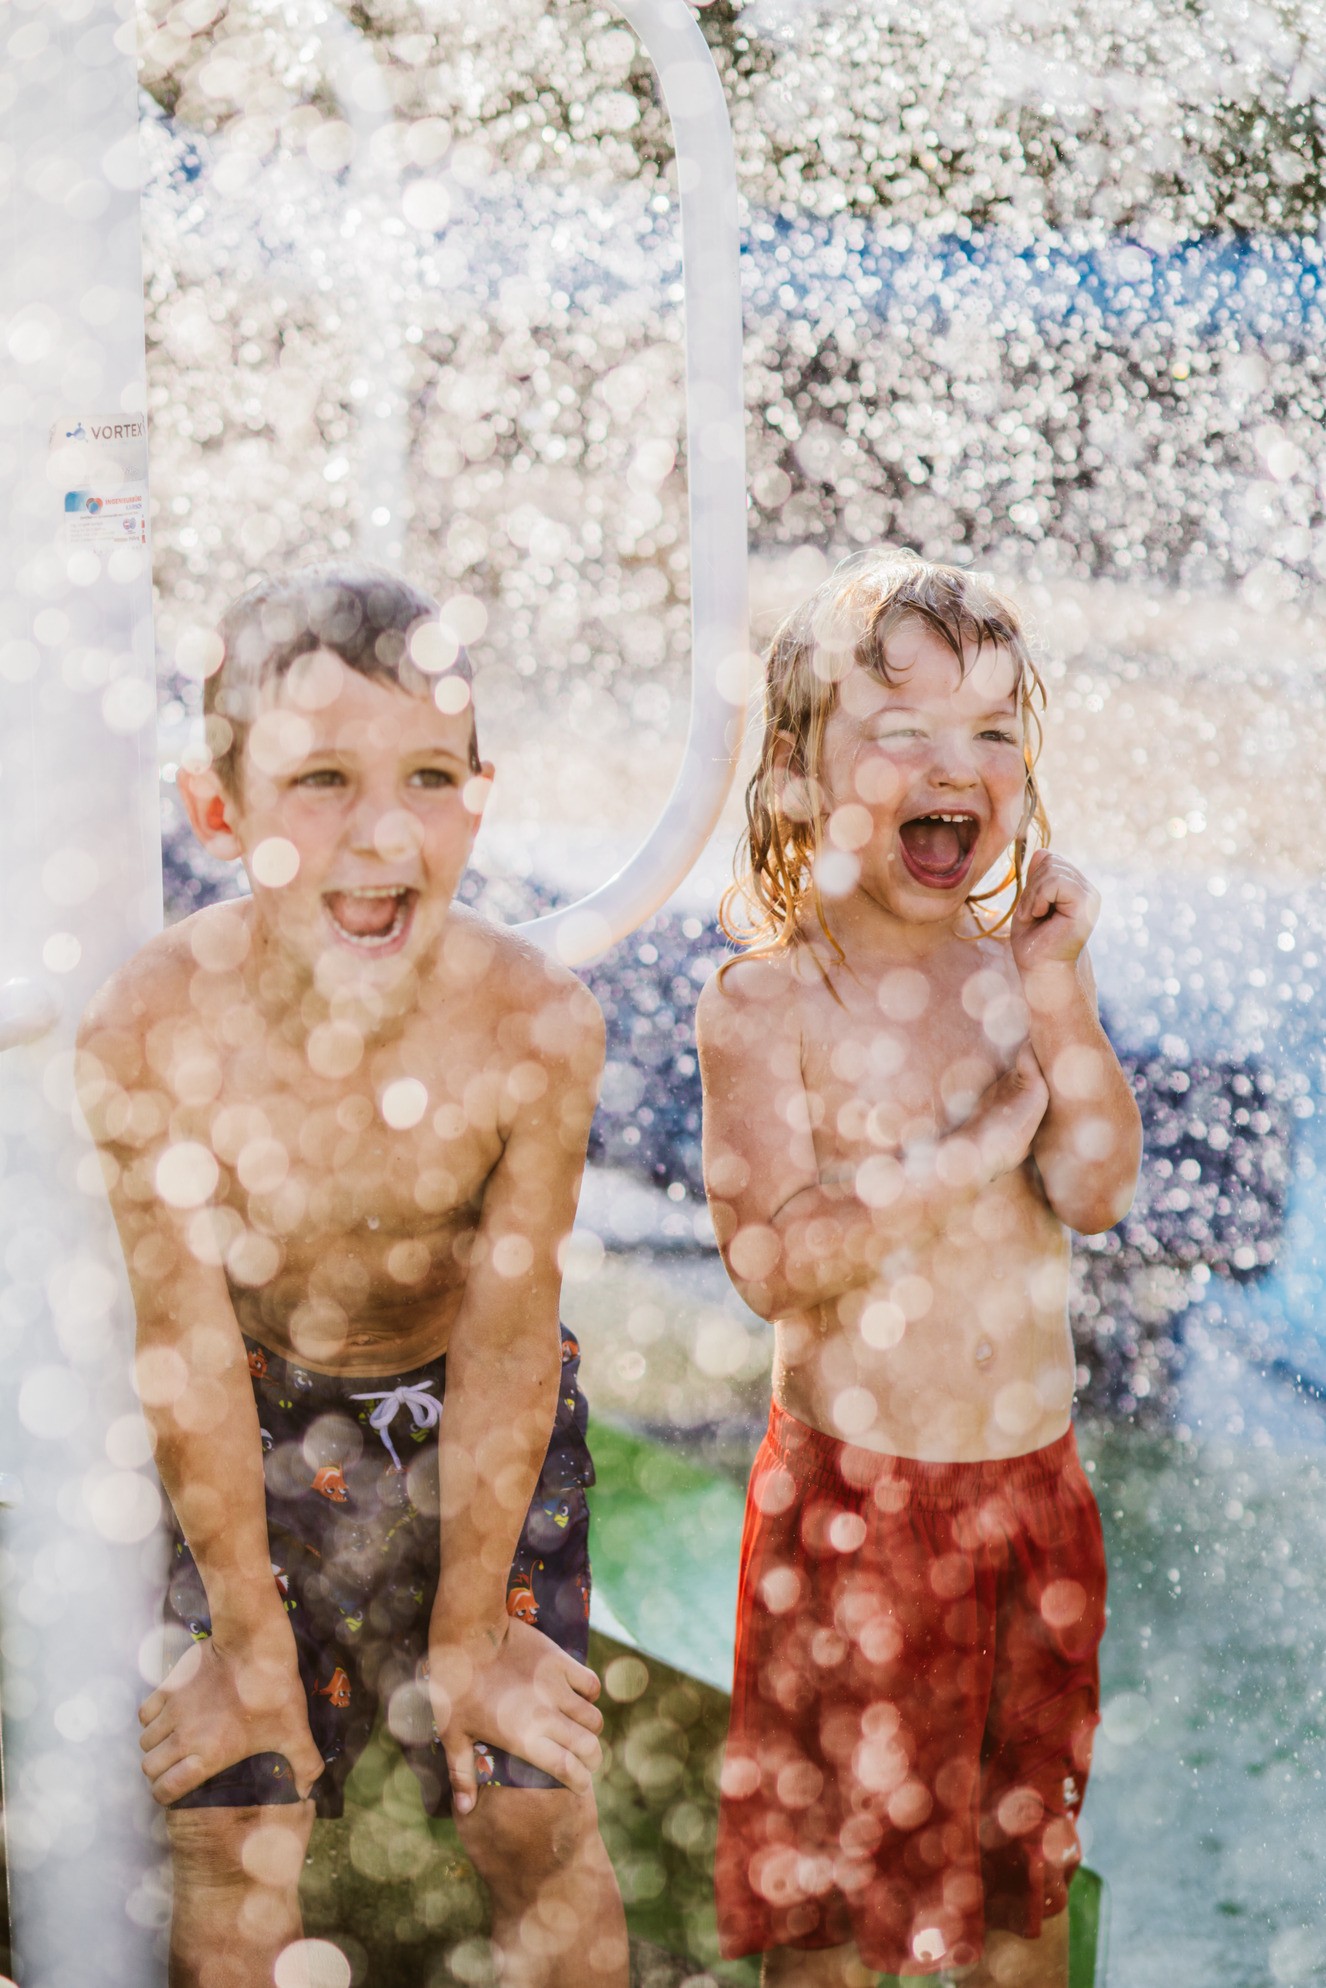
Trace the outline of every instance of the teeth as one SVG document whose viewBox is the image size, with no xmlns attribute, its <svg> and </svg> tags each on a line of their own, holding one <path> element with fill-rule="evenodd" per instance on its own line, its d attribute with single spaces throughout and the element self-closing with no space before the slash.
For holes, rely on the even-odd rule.
<svg viewBox="0 0 1326 1988">
<path fill-rule="evenodd" d="M 395 906 L 395 914 L 386 932 L 374 934 L 349 932 L 328 906 L 329 912 L 343 940 L 358 949 L 369 951 L 382 949 L 389 945 L 399 936 L 409 915 L 412 886 L 380 886 L 355 888 L 326 893 L 329 897 L 336 896 L 360 900 L 391 900 Z"/>
</svg>

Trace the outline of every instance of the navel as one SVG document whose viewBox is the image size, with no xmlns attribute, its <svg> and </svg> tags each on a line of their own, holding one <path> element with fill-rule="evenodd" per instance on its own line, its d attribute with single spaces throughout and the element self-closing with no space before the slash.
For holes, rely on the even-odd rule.
<svg viewBox="0 0 1326 1988">
<path fill-rule="evenodd" d="M 974 1357 L 977 1364 L 984 1367 L 993 1357 L 994 1347 L 988 1339 L 983 1338 L 976 1344 Z"/>
</svg>

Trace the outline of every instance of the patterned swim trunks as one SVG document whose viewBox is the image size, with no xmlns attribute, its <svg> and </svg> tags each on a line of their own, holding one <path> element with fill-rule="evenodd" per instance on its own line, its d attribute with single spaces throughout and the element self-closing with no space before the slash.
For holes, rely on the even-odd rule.
<svg viewBox="0 0 1326 1988">
<path fill-rule="evenodd" d="M 371 1380 L 300 1368 L 246 1338 L 263 1448 L 271 1564 L 293 1630 L 314 1740 L 327 1763 L 311 1794 L 319 1816 L 341 1816 L 347 1777 L 370 1737 L 380 1708 L 420 1783 L 427 1812 L 450 1814 L 452 1791 L 429 1705 L 426 1670 L 429 1621 L 439 1573 L 438 1433 L 445 1386 L 445 1357 L 407 1374 Z M 595 1479 L 586 1441 L 587 1405 L 578 1383 L 579 1344 L 562 1326 L 562 1376 L 553 1435 L 508 1577 L 507 1611 L 536 1626 L 579 1662 L 587 1653 L 590 1582 L 586 1489 Z M 179 1809 L 296 1802 L 299 1798 L 287 1762 L 278 1754 L 261 1754 L 227 1768 L 173 1805 Z M 208 1605 L 196 1562 L 171 1515 L 172 1556 L 165 1618 L 200 1639 L 211 1633 Z M 496 1748 L 475 1746 L 480 1785 L 556 1789 L 551 1776 Z"/>
</svg>

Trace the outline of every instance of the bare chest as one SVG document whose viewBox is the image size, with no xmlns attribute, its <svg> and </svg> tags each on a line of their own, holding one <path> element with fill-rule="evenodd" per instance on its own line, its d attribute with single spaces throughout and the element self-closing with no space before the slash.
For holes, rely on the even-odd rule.
<svg viewBox="0 0 1326 1988">
<path fill-rule="evenodd" d="M 457 1087 L 387 1069 L 343 1085 L 273 1080 L 269 1061 L 243 1054 L 227 1062 L 222 1092 L 207 1116 L 207 1139 L 221 1167 L 218 1197 L 219 1247 L 239 1306 L 262 1319 L 268 1335 L 301 1313 L 305 1340 L 342 1333 L 346 1321 L 423 1311 L 461 1288 L 487 1180 L 502 1147 L 495 1100 L 483 1080 Z"/>
<path fill-rule="evenodd" d="M 807 1003 L 802 1032 L 802 1076 L 816 1144 L 821 1155 L 859 1154 L 863 1149 L 890 1150 L 955 1130 L 972 1114 L 981 1096 L 1011 1062 L 1027 1030 L 1020 994 L 998 974 L 982 973 L 974 994 L 967 980 L 954 985 L 909 973 L 893 975 L 881 1001 L 878 989 L 853 989 L 840 1004 L 826 994 Z"/>
</svg>

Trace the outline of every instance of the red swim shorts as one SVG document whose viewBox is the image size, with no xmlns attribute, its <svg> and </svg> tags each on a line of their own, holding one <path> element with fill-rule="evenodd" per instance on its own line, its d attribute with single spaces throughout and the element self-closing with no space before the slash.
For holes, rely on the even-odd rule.
<svg viewBox="0 0 1326 1988">
<path fill-rule="evenodd" d="M 716 1873 L 719 1933 L 725 1958 L 784 1947 L 814 1950 L 855 1942 L 868 1968 L 913 1977 L 979 1960 L 988 1928 L 1032 1938 L 1066 1905 L 1068 1879 L 1081 1857 L 1076 1827 L 1098 1718 L 1098 1646 L 1103 1632 L 1106 1577 L 1099 1515 L 1070 1430 L 1051 1446 L 1014 1459 L 966 1464 L 930 1464 L 845 1446 L 774 1407 L 750 1480 L 743 1539 L 732 1714 L 723 1772 Z"/>
</svg>

